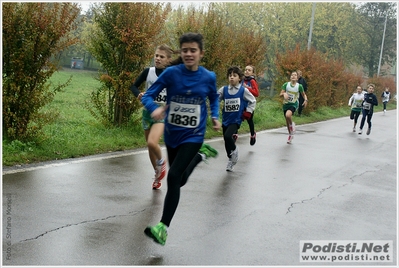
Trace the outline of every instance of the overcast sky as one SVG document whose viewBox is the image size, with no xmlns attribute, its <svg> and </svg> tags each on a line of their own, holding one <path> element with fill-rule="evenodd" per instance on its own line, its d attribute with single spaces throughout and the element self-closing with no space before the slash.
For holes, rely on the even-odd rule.
<svg viewBox="0 0 399 268">
<path fill-rule="evenodd" d="M 94 2 L 86 1 L 80 1 L 75 3 L 79 3 L 82 9 L 82 13 L 84 13 L 89 9 L 91 4 L 98 2 L 125 2 L 123 1 L 98 1 Z M 196 3 L 200 3 L 202 2 L 190 1 L 192 2 L 184 1 L 164 1 L 167 2 L 175 3 L 177 7 L 180 3 L 180 5 L 194 4 Z M 213 2 L 211 1 L 204 1 L 201 3 L 208 2 Z M 150 2 L 158 2 L 156 1 L 147 1 Z M 144 1 L 145 3 L 146 1 L 144 0 Z M 144 2 L 143 1 L 139 1 L 142 2 Z"/>
</svg>

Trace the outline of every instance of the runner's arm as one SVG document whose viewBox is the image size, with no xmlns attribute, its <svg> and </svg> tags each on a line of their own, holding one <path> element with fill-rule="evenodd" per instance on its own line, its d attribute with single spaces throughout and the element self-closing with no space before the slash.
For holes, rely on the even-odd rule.
<svg viewBox="0 0 399 268">
<path fill-rule="evenodd" d="M 141 84 L 145 82 L 147 78 L 149 72 L 149 68 L 146 68 L 139 76 L 135 81 L 129 88 L 135 97 L 137 98 L 140 93 L 139 86 L 140 88 Z"/>
</svg>

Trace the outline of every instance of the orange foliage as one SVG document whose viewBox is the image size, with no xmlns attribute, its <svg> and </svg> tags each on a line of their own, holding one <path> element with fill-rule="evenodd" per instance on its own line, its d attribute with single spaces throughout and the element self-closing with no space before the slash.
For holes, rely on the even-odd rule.
<svg viewBox="0 0 399 268">
<path fill-rule="evenodd" d="M 228 68 L 233 65 L 240 66 L 243 70 L 246 65 L 255 65 L 257 73 L 262 73 L 265 59 L 266 47 L 262 34 L 246 28 L 237 26 L 233 26 L 229 24 L 229 20 L 218 12 L 213 3 L 210 3 L 206 11 L 202 10 L 198 10 L 193 7 L 186 10 L 182 9 L 178 9 L 178 17 L 176 21 L 176 41 L 181 34 L 188 32 L 196 32 L 201 33 L 204 37 L 205 54 L 201 64 L 208 69 L 214 71 L 217 77 L 217 82 L 220 86 L 227 83 L 226 73 Z"/>
<path fill-rule="evenodd" d="M 391 96 L 395 95 L 397 91 L 396 84 L 393 77 L 377 77 L 376 74 L 373 78 L 369 78 L 367 81 L 367 84 L 373 84 L 375 85 L 374 94 L 376 94 L 378 98 L 379 97 L 385 89 L 387 87 L 389 88 L 392 95 Z"/>
<path fill-rule="evenodd" d="M 331 107 L 340 107 L 346 105 L 350 96 L 355 90 L 357 86 L 362 84 L 363 80 L 361 76 L 347 72 L 342 60 L 337 60 L 329 59 L 328 55 L 318 52 L 313 48 L 309 50 L 301 50 L 298 44 L 294 50 L 289 50 L 284 54 L 277 53 L 276 67 L 278 74 L 276 82 L 277 88 L 281 87 L 283 83 L 289 81 L 289 74 L 295 70 L 301 70 L 302 74 L 308 85 L 308 89 L 306 93 L 309 99 L 308 107 L 303 112 L 308 113 L 315 110 L 320 107 L 326 106 Z"/>
</svg>

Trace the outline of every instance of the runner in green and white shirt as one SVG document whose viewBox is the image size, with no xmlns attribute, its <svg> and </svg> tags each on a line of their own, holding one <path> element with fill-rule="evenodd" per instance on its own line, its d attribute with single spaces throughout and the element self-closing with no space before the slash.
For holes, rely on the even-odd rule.
<svg viewBox="0 0 399 268">
<path fill-rule="evenodd" d="M 362 110 L 362 106 L 364 98 L 364 94 L 363 90 L 361 86 L 357 86 L 357 92 L 353 94 L 349 100 L 348 105 L 351 106 L 351 110 L 350 117 L 351 120 L 354 120 L 353 131 L 354 132 L 356 132 L 356 126 L 358 119 L 359 116 Z"/>
<path fill-rule="evenodd" d="M 289 145 L 293 138 L 295 131 L 295 124 L 292 120 L 292 116 L 298 108 L 299 104 L 299 95 L 301 94 L 304 99 L 303 106 L 306 107 L 308 102 L 308 99 L 301 84 L 297 83 L 298 79 L 298 75 L 296 71 L 293 71 L 290 77 L 290 81 L 283 84 L 282 89 L 279 95 L 284 97 L 283 104 L 283 110 L 286 121 L 289 136 L 287 142 Z"/>
</svg>

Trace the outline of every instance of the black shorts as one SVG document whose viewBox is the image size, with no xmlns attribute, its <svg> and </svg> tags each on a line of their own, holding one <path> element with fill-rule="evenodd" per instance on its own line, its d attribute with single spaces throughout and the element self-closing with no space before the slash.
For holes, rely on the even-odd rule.
<svg viewBox="0 0 399 268">
<path fill-rule="evenodd" d="M 360 115 L 360 111 L 356 111 L 352 110 L 351 109 L 350 118 L 352 120 L 356 117 L 354 116 L 359 116 Z"/>
<path fill-rule="evenodd" d="M 293 115 L 295 113 L 296 109 L 295 107 L 291 106 L 289 107 L 288 108 L 288 109 L 283 110 L 284 117 L 285 116 L 287 111 L 290 110 L 292 113 Z"/>
</svg>

